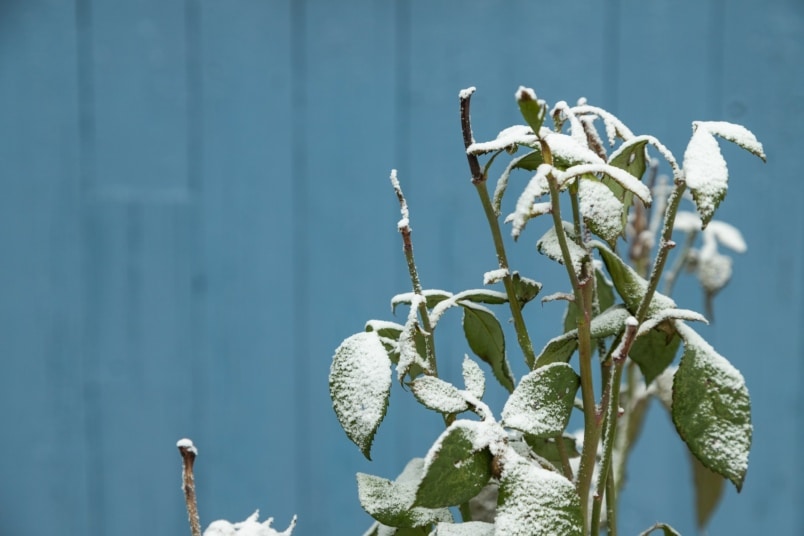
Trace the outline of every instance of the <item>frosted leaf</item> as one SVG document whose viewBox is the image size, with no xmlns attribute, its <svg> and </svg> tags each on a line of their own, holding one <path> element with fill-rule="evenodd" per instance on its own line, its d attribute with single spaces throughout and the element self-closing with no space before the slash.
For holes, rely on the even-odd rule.
<svg viewBox="0 0 804 536">
<path fill-rule="evenodd" d="M 510 150 L 514 149 L 519 145 L 532 146 L 537 142 L 537 138 L 529 125 L 515 125 L 500 131 L 494 140 L 483 142 L 476 142 L 471 144 L 466 150 L 467 154 L 474 155 L 478 155 L 503 150 Z"/>
<path fill-rule="evenodd" d="M 505 352 L 505 341 L 503 332 L 499 322 L 493 313 L 485 307 L 472 303 L 462 303 L 464 310 L 462 325 L 465 337 L 473 353 L 492 367 L 492 371 L 498 382 L 510 392 L 514 390 L 514 379 Z"/>
<path fill-rule="evenodd" d="M 744 481 L 752 438 L 751 409 L 749 394 L 742 374 L 711 347 L 700 335 L 680 321 L 675 321 L 676 329 L 684 341 L 685 349 L 678 369 L 674 377 L 672 411 L 673 421 L 679 434 L 687 444 L 691 452 L 709 469 L 731 480 L 739 492 Z"/>
<path fill-rule="evenodd" d="M 719 291 L 730 281 L 733 271 L 732 266 L 734 261 L 729 257 L 716 252 L 704 256 L 700 256 L 697 265 L 696 275 L 701 285 L 706 292 L 713 293 Z"/>
<path fill-rule="evenodd" d="M 495 534 L 510 536 L 581 536 L 583 528 L 580 500 L 573 484 L 560 474 L 542 468 L 528 461 L 509 448 L 502 461 L 503 468 L 499 491 L 498 508 L 495 523 Z"/>
<path fill-rule="evenodd" d="M 766 159 L 762 145 L 757 139 L 753 133 L 741 125 L 723 121 L 710 121 L 706 122 L 694 122 L 693 126 L 703 127 L 709 132 L 731 142 L 732 142 L 765 161 Z"/>
<path fill-rule="evenodd" d="M 411 385 L 412 391 L 417 400 L 427 408 L 435 411 L 447 414 L 464 412 L 468 409 L 468 405 L 456 387 L 449 383 L 434 376 L 421 376 L 414 381 Z"/>
<path fill-rule="evenodd" d="M 360 449 L 366 457 L 370 459 L 370 451 L 374 436 L 386 412 L 390 395 L 391 381 L 391 362 L 376 332 L 362 332 L 347 338 L 335 351 L 329 375 L 330 394 L 337 417 L 346 434 Z"/>
<path fill-rule="evenodd" d="M 615 116 L 609 112 L 601 108 L 589 105 L 583 103 L 573 108 L 574 112 L 579 116 L 590 115 L 599 117 L 604 123 L 610 145 L 613 146 L 617 137 L 627 141 L 635 136 L 626 125 Z"/>
<path fill-rule="evenodd" d="M 422 291 L 421 296 L 425 297 L 425 303 L 428 308 L 431 308 L 438 303 L 452 296 L 452 293 L 438 289 L 429 289 Z M 416 293 L 412 292 L 408 292 L 394 295 L 391 300 L 392 312 L 395 312 L 396 307 L 401 304 L 405 304 L 412 305 L 413 301 L 418 299 Z M 416 305 L 414 308 L 418 306 L 418 300 Z"/>
<path fill-rule="evenodd" d="M 540 134 L 550 148 L 554 161 L 555 166 L 560 164 L 564 167 L 569 167 L 574 165 L 593 164 L 604 164 L 604 161 L 593 151 L 586 145 L 585 140 L 580 142 L 571 136 L 554 132 L 542 126 Z"/>
<path fill-rule="evenodd" d="M 622 169 L 606 164 L 586 164 L 571 167 L 557 176 L 556 179 L 560 187 L 570 180 L 585 174 L 603 174 L 611 178 L 626 190 L 631 192 L 642 200 L 646 205 L 650 205 L 651 201 L 651 196 L 649 188 L 638 179 L 626 171 Z"/>
<path fill-rule="evenodd" d="M 421 301 L 426 299 L 419 295 L 415 295 L 410 308 L 408 318 L 402 332 L 399 337 L 397 345 L 397 352 L 399 355 L 399 360 L 397 364 L 397 375 L 400 382 L 410 371 L 414 365 L 418 365 L 423 371 L 431 372 L 430 364 L 420 352 L 417 343 L 417 335 L 420 333 L 418 323 L 417 310 Z"/>
<path fill-rule="evenodd" d="M 382 338 L 389 338 L 394 340 L 398 339 L 404 329 L 403 325 L 393 322 L 381 320 L 370 320 L 366 322 L 365 331 L 376 332 Z"/>
<path fill-rule="evenodd" d="M 554 118 L 564 116 L 570 123 L 570 136 L 581 146 L 587 146 L 587 138 L 582 123 L 565 101 L 560 101 L 555 104 L 553 109 L 550 113 Z"/>
<path fill-rule="evenodd" d="M 420 507 L 413 507 L 417 490 L 423 475 L 424 460 L 420 458 L 413 458 L 396 480 L 392 481 L 379 477 L 362 473 L 357 474 L 359 500 L 364 510 L 375 519 L 384 525 L 396 527 L 418 527 L 441 521 L 452 521 L 452 516 L 447 508 L 431 509 Z"/>
<path fill-rule="evenodd" d="M 495 531 L 494 524 L 480 521 L 470 521 L 462 523 L 439 523 L 430 536 L 495 536 Z"/>
<path fill-rule="evenodd" d="M 284 532 L 279 532 L 271 526 L 273 522 L 273 518 L 268 519 L 262 523 L 258 522 L 259 514 L 258 510 L 244 521 L 233 524 L 225 520 L 219 520 L 212 523 L 209 526 L 204 532 L 204 536 L 290 536 L 296 524 L 297 519 L 295 515 L 290 523 L 289 527 Z"/>
<path fill-rule="evenodd" d="M 507 296 L 504 292 L 484 289 L 473 289 L 462 291 L 435 305 L 430 314 L 431 327 L 434 329 L 446 310 L 453 307 L 460 306 L 467 307 L 470 303 L 501 304 L 507 302 Z"/>
<path fill-rule="evenodd" d="M 463 420 L 457 420 L 446 429 L 432 446 L 426 455 L 422 471 L 423 475 L 417 491 L 415 505 L 432 508 L 453 506 L 466 502 L 477 494 L 486 484 L 492 476 L 491 469 L 492 455 L 488 448 L 490 443 L 501 441 L 499 425 L 491 423 Z"/>
<path fill-rule="evenodd" d="M 546 233 L 541 237 L 537 243 L 537 250 L 544 255 L 564 265 L 564 261 L 557 234 L 554 227 L 550 227 Z M 568 236 L 575 233 L 570 222 L 563 222 L 564 230 L 567 235 L 567 244 L 573 267 L 576 273 L 580 275 L 583 259 L 589 256 L 587 251 Z"/>
<path fill-rule="evenodd" d="M 740 231 L 735 227 L 727 223 L 713 219 L 707 227 L 703 234 L 704 246 L 702 255 L 707 248 L 709 237 L 714 238 L 717 242 L 738 253 L 744 253 L 747 249 L 747 245 Z"/>
<path fill-rule="evenodd" d="M 676 230 L 689 233 L 694 232 L 701 231 L 702 227 L 702 222 L 700 218 L 697 214 L 687 211 L 678 211 L 675 218 L 673 228 Z"/>
<path fill-rule="evenodd" d="M 517 201 L 515 211 L 504 220 L 512 223 L 512 235 L 515 240 L 524 228 L 528 220 L 532 217 L 531 212 L 534 200 L 548 194 L 550 189 L 547 177 L 548 173 L 552 172 L 553 168 L 545 164 L 541 164 L 537 170 L 535 175 L 531 178 Z"/>
<path fill-rule="evenodd" d="M 544 162 L 540 151 L 534 150 L 511 160 L 504 170 L 497 182 L 493 196 L 492 204 L 496 215 L 500 215 L 502 199 L 507 188 L 510 175 L 514 169 L 536 169 Z"/>
<path fill-rule="evenodd" d="M 623 231 L 623 221 L 622 217 L 623 203 L 617 199 L 610 189 L 602 183 L 592 180 L 581 180 L 579 187 L 579 201 L 581 213 L 588 228 L 594 233 L 610 243 L 614 243 Z"/>
<path fill-rule="evenodd" d="M 567 363 L 557 362 L 536 369 L 524 376 L 506 403 L 502 413 L 503 425 L 537 437 L 551 437 L 561 434 L 568 422 L 573 405 L 575 394 L 580 384 L 580 378 Z"/>
<path fill-rule="evenodd" d="M 651 145 L 657 150 L 673 169 L 675 174 L 678 168 L 677 162 L 671 151 L 654 136 L 646 135 L 641 135 L 630 138 L 614 151 L 610 156 L 609 161 L 614 162 L 622 154 L 629 151 L 632 147 L 647 144 Z"/>
<path fill-rule="evenodd" d="M 483 280 L 483 285 L 489 285 L 503 280 L 509 273 L 507 268 L 500 268 L 495 270 L 489 271 L 484 273 Z"/>
<path fill-rule="evenodd" d="M 679 532 L 678 532 L 670 526 L 664 523 L 657 523 L 652 526 L 646 530 L 642 532 L 639 536 L 647 536 L 654 532 L 658 530 L 662 530 L 664 536 L 681 536 Z"/>
<path fill-rule="evenodd" d="M 640 325 L 637 334 L 637 338 L 666 321 L 674 319 L 676 320 L 695 321 L 706 323 L 709 323 L 703 315 L 695 311 L 684 309 L 668 308 L 657 312 L 655 315 L 648 319 Z"/>
<path fill-rule="evenodd" d="M 549 341 L 537 357 L 536 368 L 548 365 L 557 362 L 568 362 L 578 345 L 578 329 L 573 329 Z M 625 321 L 631 315 L 622 305 L 611 307 L 593 318 L 590 323 L 591 338 L 596 339 L 609 337 L 618 334 L 623 328 Z"/>
<path fill-rule="evenodd" d="M 469 358 L 466 354 L 462 366 L 462 373 L 466 390 L 471 394 L 478 399 L 482 399 L 485 391 L 485 375 L 479 365 Z"/>
<path fill-rule="evenodd" d="M 717 142 L 713 135 L 705 128 L 699 128 L 698 124 L 694 123 L 695 129 L 685 152 L 683 165 L 687 185 L 690 189 L 703 225 L 706 226 L 711 219 L 717 207 L 725 197 L 728 185 L 728 169 Z"/>
</svg>

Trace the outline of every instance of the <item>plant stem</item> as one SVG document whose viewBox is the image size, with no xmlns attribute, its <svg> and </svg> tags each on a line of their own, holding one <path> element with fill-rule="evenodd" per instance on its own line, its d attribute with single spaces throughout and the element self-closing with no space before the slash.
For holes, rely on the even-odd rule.
<svg viewBox="0 0 804 536">
<path fill-rule="evenodd" d="M 472 184 L 476 187 L 493 239 L 499 267 L 506 271 L 503 281 L 513 321 L 518 343 L 523 353 L 528 368 L 533 369 L 536 359 L 532 344 L 521 310 L 521 306 L 517 297 L 506 254 L 498 219 L 489 196 L 486 184 L 486 176 L 481 169 L 477 156 L 467 153 L 467 159 L 472 179 Z M 472 92 L 462 92 L 460 99 L 460 113 L 463 141 L 466 150 L 474 142 L 471 127 L 470 104 Z"/>
<path fill-rule="evenodd" d="M 574 477 L 569 458 L 564 442 L 563 435 L 559 434 L 555 439 L 564 475 L 568 480 L 572 481 Z"/>
<path fill-rule="evenodd" d="M 192 536 L 201 536 L 201 528 L 196 499 L 193 469 L 194 461 L 197 455 L 197 450 L 190 439 L 183 439 L 176 443 L 183 460 L 182 481 L 182 488 L 184 492 L 190 527 Z"/>
<path fill-rule="evenodd" d="M 414 293 L 423 297 L 423 292 L 414 258 L 411 235 L 412 231 L 409 222 L 409 212 L 407 203 L 398 180 L 396 170 L 392 170 L 390 179 L 399 202 L 402 218 L 397 225 L 403 241 L 403 249 L 407 264 L 410 278 Z M 433 375 L 438 376 L 433 332 L 425 300 L 421 300 L 418 307 L 424 333 L 427 358 Z"/>
</svg>

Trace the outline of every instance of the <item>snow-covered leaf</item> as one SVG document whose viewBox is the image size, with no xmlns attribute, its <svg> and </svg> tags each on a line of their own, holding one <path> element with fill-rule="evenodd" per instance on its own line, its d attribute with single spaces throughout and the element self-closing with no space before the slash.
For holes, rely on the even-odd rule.
<svg viewBox="0 0 804 536">
<path fill-rule="evenodd" d="M 716 209 L 727 193 L 728 169 L 717 142 L 713 135 L 706 129 L 694 123 L 694 131 L 685 152 L 683 165 L 687 185 L 690 189 L 704 228 L 712 218 Z"/>
<path fill-rule="evenodd" d="M 556 362 L 568 362 L 578 345 L 578 332 L 577 327 L 549 341 L 537 358 L 535 369 Z M 623 328 L 624 324 L 630 313 L 620 305 L 611 307 L 592 319 L 590 325 L 592 339 L 606 338 L 618 334 Z"/>
<path fill-rule="evenodd" d="M 494 208 L 495 214 L 499 215 L 501 211 L 501 205 L 503 197 L 507 188 L 511 172 L 516 169 L 523 169 L 531 171 L 535 171 L 544 161 L 540 150 L 533 150 L 521 156 L 512 159 L 502 173 L 497 182 L 493 196 L 492 204 Z"/>
<path fill-rule="evenodd" d="M 515 95 L 521 114 L 531 128 L 533 132 L 539 132 L 543 123 L 546 112 L 546 103 L 542 100 L 537 99 L 536 95 L 533 89 L 520 86 Z"/>
<path fill-rule="evenodd" d="M 555 338 L 549 341 L 538 355 L 535 362 L 535 369 L 559 362 L 568 362 L 578 346 L 577 335 L 577 329 L 573 335 L 569 333 Z"/>
<path fill-rule="evenodd" d="M 360 449 L 366 457 L 370 459 L 370 451 L 374 436 L 387 410 L 391 384 L 391 363 L 378 335 L 374 332 L 362 332 L 347 338 L 335 351 L 329 375 L 330 394 L 337 417 L 347 435 Z"/>
<path fill-rule="evenodd" d="M 458 420 L 442 433 L 427 454 L 423 469 L 423 476 L 416 495 L 415 505 L 431 508 L 445 507 L 458 505 L 471 499 L 484 487 L 491 477 L 491 466 L 492 456 L 488 448 L 489 431 L 490 425 L 485 422 Z"/>
<path fill-rule="evenodd" d="M 514 272 L 512 276 L 512 280 L 514 287 L 515 294 L 519 303 L 520 307 L 522 307 L 527 303 L 534 299 L 538 295 L 542 288 L 542 284 L 532 279 L 520 276 L 519 272 Z"/>
<path fill-rule="evenodd" d="M 500 304 L 508 302 L 507 295 L 503 292 L 484 289 L 473 289 L 460 292 L 454 296 L 456 301 L 463 300 L 476 303 L 491 304 Z"/>
<path fill-rule="evenodd" d="M 588 164 L 604 164 L 603 160 L 585 144 L 581 143 L 571 136 L 565 134 L 554 132 L 543 127 L 540 132 L 542 137 L 550 148 L 553 158 L 553 165 L 558 169 L 567 169 L 573 166 Z"/>
<path fill-rule="evenodd" d="M 677 353 L 681 340 L 672 328 L 669 332 L 661 329 L 652 329 L 635 339 L 628 355 L 639 367 L 645 379 L 645 383 L 649 384 L 671 364 Z"/>
<path fill-rule="evenodd" d="M 203 536 L 290 536 L 295 528 L 297 517 L 293 517 L 287 529 L 281 532 L 272 527 L 273 518 L 269 518 L 264 522 L 259 522 L 259 509 L 244 521 L 233 524 L 225 520 L 219 520 L 212 522 L 204 532 Z"/>
<path fill-rule="evenodd" d="M 699 128 L 702 126 L 712 134 L 734 143 L 744 149 L 765 161 L 766 159 L 762 145 L 751 131 L 741 125 L 723 121 L 709 121 L 707 122 L 695 122 Z"/>
<path fill-rule="evenodd" d="M 647 167 L 647 158 L 646 147 L 649 141 L 648 137 L 644 136 L 640 136 L 631 139 L 619 146 L 609 157 L 609 164 L 613 166 L 624 170 L 638 179 L 641 179 Z"/>
<path fill-rule="evenodd" d="M 676 429 L 691 451 L 706 467 L 732 481 L 739 492 L 742 486 L 747 469 L 752 436 L 751 411 L 749 394 L 742 374 L 720 355 L 699 335 L 680 321 L 675 321 L 676 328 L 684 343 L 684 352 L 678 369 L 674 377 L 672 415 Z"/>
<path fill-rule="evenodd" d="M 540 253 L 557 262 L 564 265 L 564 260 L 562 254 L 557 234 L 554 227 L 550 227 L 546 233 L 537 241 L 537 249 Z M 567 240 L 567 244 L 575 273 L 580 275 L 583 260 L 589 254 L 579 245 L 573 239 L 574 232 L 572 224 L 568 222 L 562 222 Z"/>
<path fill-rule="evenodd" d="M 623 231 L 625 222 L 623 218 L 623 204 L 614 194 L 608 186 L 596 180 L 581 180 L 578 193 L 580 209 L 584 222 L 590 231 L 610 244 L 614 244 Z"/>
<path fill-rule="evenodd" d="M 404 329 L 403 325 L 394 322 L 379 320 L 369 320 L 365 326 L 365 331 L 370 332 L 375 332 L 381 337 L 397 340 Z"/>
<path fill-rule="evenodd" d="M 505 342 L 503 332 L 499 322 L 490 310 L 478 305 L 467 303 L 462 303 L 464 310 L 462 326 L 464 334 L 471 349 L 475 355 L 490 365 L 493 373 L 502 386 L 511 392 L 514 388 L 514 379 L 505 352 Z"/>
<path fill-rule="evenodd" d="M 462 366 L 462 373 L 466 390 L 471 394 L 478 399 L 482 399 L 485 391 L 485 375 L 480 367 L 465 354 Z"/>
<path fill-rule="evenodd" d="M 744 253 L 747 249 L 747 245 L 739 229 L 725 222 L 714 220 L 709 223 L 703 234 L 704 242 L 704 249 L 707 245 L 706 243 L 710 236 L 718 243 L 738 253 Z"/>
<path fill-rule="evenodd" d="M 591 245 L 599 251 L 608 272 L 618 293 L 625 303 L 631 314 L 636 314 L 638 308 L 647 291 L 648 282 L 638 274 L 615 253 L 605 245 L 596 241 L 592 241 Z M 652 316 L 664 309 L 676 307 L 675 302 L 670 298 L 655 291 L 648 309 L 648 317 Z"/>
<path fill-rule="evenodd" d="M 468 409 L 468 405 L 456 387 L 449 383 L 435 376 L 421 376 L 414 381 L 411 385 L 412 391 L 417 400 L 423 405 L 429 409 L 446 414 L 456 413 L 460 413 Z"/>
<path fill-rule="evenodd" d="M 418 486 L 423 476 L 424 460 L 420 458 L 415 458 L 408 463 L 404 470 L 394 482 L 380 477 L 362 473 L 357 473 L 358 492 L 360 503 L 364 510 L 376 520 L 389 527 L 419 527 L 428 525 L 435 522 L 444 521 L 448 522 L 452 521 L 452 517 L 447 508 L 431 509 L 413 506 Z"/>
<path fill-rule="evenodd" d="M 626 171 L 616 167 L 606 164 L 586 164 L 582 165 L 577 165 L 569 168 L 556 177 L 557 183 L 562 186 L 574 178 L 589 174 L 602 174 L 610 178 L 626 190 L 631 192 L 642 200 L 646 205 L 650 205 L 651 201 L 651 196 L 649 188 L 635 177 Z"/>
<path fill-rule="evenodd" d="M 498 502 L 498 508 L 495 524 L 496 534 L 508 536 L 581 536 L 583 529 L 580 501 L 574 485 L 560 474 L 541 468 L 518 455 L 509 448 L 504 459 Z"/>
<path fill-rule="evenodd" d="M 495 536 L 495 530 L 494 524 L 480 521 L 471 521 L 462 523 L 439 523 L 436 527 L 435 531 L 431 533 L 431 536 Z"/>
<path fill-rule="evenodd" d="M 513 151 L 519 145 L 532 146 L 538 141 L 530 126 L 522 125 L 514 125 L 501 131 L 494 140 L 472 144 L 466 149 L 467 154 L 474 155 L 478 155 L 503 150 Z"/>
<path fill-rule="evenodd" d="M 721 500 L 725 486 L 725 479 L 720 475 L 708 469 L 694 456 L 690 453 L 689 457 L 692 468 L 695 496 L 696 518 L 698 529 L 702 532 Z"/>
<path fill-rule="evenodd" d="M 406 376 L 415 377 L 421 372 L 431 372 L 431 367 L 427 359 L 427 343 L 423 334 L 419 327 L 417 314 L 418 300 L 424 299 L 416 296 L 410 307 L 408 318 L 398 339 L 395 353 L 399 356 L 396 367 L 398 379 L 401 383 Z"/>
<path fill-rule="evenodd" d="M 567 363 L 557 362 L 534 370 L 524 376 L 505 404 L 502 415 L 504 425 L 537 437 L 552 437 L 558 435 L 565 429 L 572 410 L 575 394 L 580 384 L 580 378 Z"/>
<path fill-rule="evenodd" d="M 556 467 L 560 467 L 561 461 L 561 457 L 555 437 L 547 438 L 532 436 L 528 434 L 524 434 L 523 438 L 534 453 L 548 461 L 553 463 Z M 569 458 L 576 458 L 581 455 L 577 447 L 577 442 L 574 437 L 567 435 L 562 435 L 560 439 Z"/>
<path fill-rule="evenodd" d="M 664 535 L 665 536 L 681 536 L 679 532 L 678 532 L 669 525 L 662 523 L 657 523 L 652 526 L 646 530 L 642 532 L 639 536 L 647 536 L 657 530 L 662 530 Z"/>
<path fill-rule="evenodd" d="M 614 303 L 614 293 L 612 284 L 607 279 L 604 273 L 596 266 L 595 268 L 596 284 L 595 288 L 598 306 L 600 311 L 604 311 L 610 308 Z M 564 332 L 571 331 L 577 327 L 577 321 L 578 309 L 574 301 L 569 301 L 564 316 Z"/>
<path fill-rule="evenodd" d="M 519 197 L 516 204 L 515 211 L 505 218 L 505 223 L 512 223 L 512 237 L 516 240 L 521 233 L 528 221 L 534 217 L 533 207 L 534 205 L 534 200 L 549 193 L 549 186 L 547 174 L 552 172 L 553 168 L 547 164 L 539 166 L 535 175 L 532 177 Z"/>
</svg>

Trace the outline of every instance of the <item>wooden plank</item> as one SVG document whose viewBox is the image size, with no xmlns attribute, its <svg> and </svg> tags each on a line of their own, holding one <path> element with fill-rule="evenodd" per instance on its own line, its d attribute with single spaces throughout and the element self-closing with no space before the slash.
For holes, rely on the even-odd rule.
<svg viewBox="0 0 804 536">
<path fill-rule="evenodd" d="M 83 427 L 80 217 L 78 128 L 74 7 L 72 2 L 51 1 L 31 3 L 4 3 L 0 9 L 0 176 L 3 185 L 0 200 L 0 284 L 3 288 L 0 303 L 0 409 L 0 505 L 0 534 L 88 534 L 87 465 Z"/>
</svg>

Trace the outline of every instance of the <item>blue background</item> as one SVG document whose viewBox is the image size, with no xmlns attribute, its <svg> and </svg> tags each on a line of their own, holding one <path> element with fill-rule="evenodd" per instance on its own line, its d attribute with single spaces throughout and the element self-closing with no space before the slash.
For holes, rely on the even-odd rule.
<svg viewBox="0 0 804 536">
<path fill-rule="evenodd" d="M 716 323 L 702 333 L 745 374 L 753 398 L 755 438 L 747 480 L 740 496 L 730 487 L 710 526 L 710 534 L 804 534 L 802 354 L 803 248 L 801 149 L 804 119 L 804 4 L 799 0 L 414 1 L 238 0 L 2 0 L 0 9 L 0 534 L 188 534 L 175 441 L 192 436 L 200 450 L 196 474 L 203 525 L 217 518 L 243 519 L 258 507 L 281 528 L 298 512 L 297 534 L 360 534 L 371 522 L 358 505 L 354 475 L 359 470 L 393 478 L 411 456 L 422 456 L 439 431 L 439 416 L 419 409 L 396 389 L 370 464 L 342 434 L 330 405 L 326 380 L 333 348 L 370 318 L 390 318 L 389 298 L 409 289 L 396 224 L 399 209 L 386 178 L 397 167 L 411 206 L 416 253 L 425 287 L 458 290 L 482 285 L 481 274 L 496 265 L 466 166 L 459 129 L 457 95 L 463 87 L 478 86 L 473 103 L 474 136 L 487 140 L 518 119 L 512 93 L 523 83 L 551 103 L 585 97 L 617 114 L 634 132 L 657 135 L 680 159 L 695 120 L 727 120 L 747 125 L 765 145 L 768 165 L 737 149 L 725 148 L 733 186 L 717 217 L 741 227 L 750 249 L 736 260 L 734 279 L 715 301 Z M 628 470 L 630 487 L 621 500 L 621 534 L 635 534 L 660 519 L 691 535 L 695 530 L 685 448 L 656 406 Z M 556 267 L 533 253 L 538 231 L 529 229 L 512 251 L 515 267 L 547 284 L 549 292 L 567 290 Z M 525 310 L 537 348 L 560 329 L 560 306 L 550 304 Z M 446 337 L 438 344 L 447 376 L 457 374 L 465 347 L 458 338 Z M 701 295 L 687 280 L 676 297 L 681 306 L 701 309 Z M 517 375 L 524 371 L 517 347 L 509 347 Z M 499 412 L 500 393 L 490 393 Z"/>
</svg>

